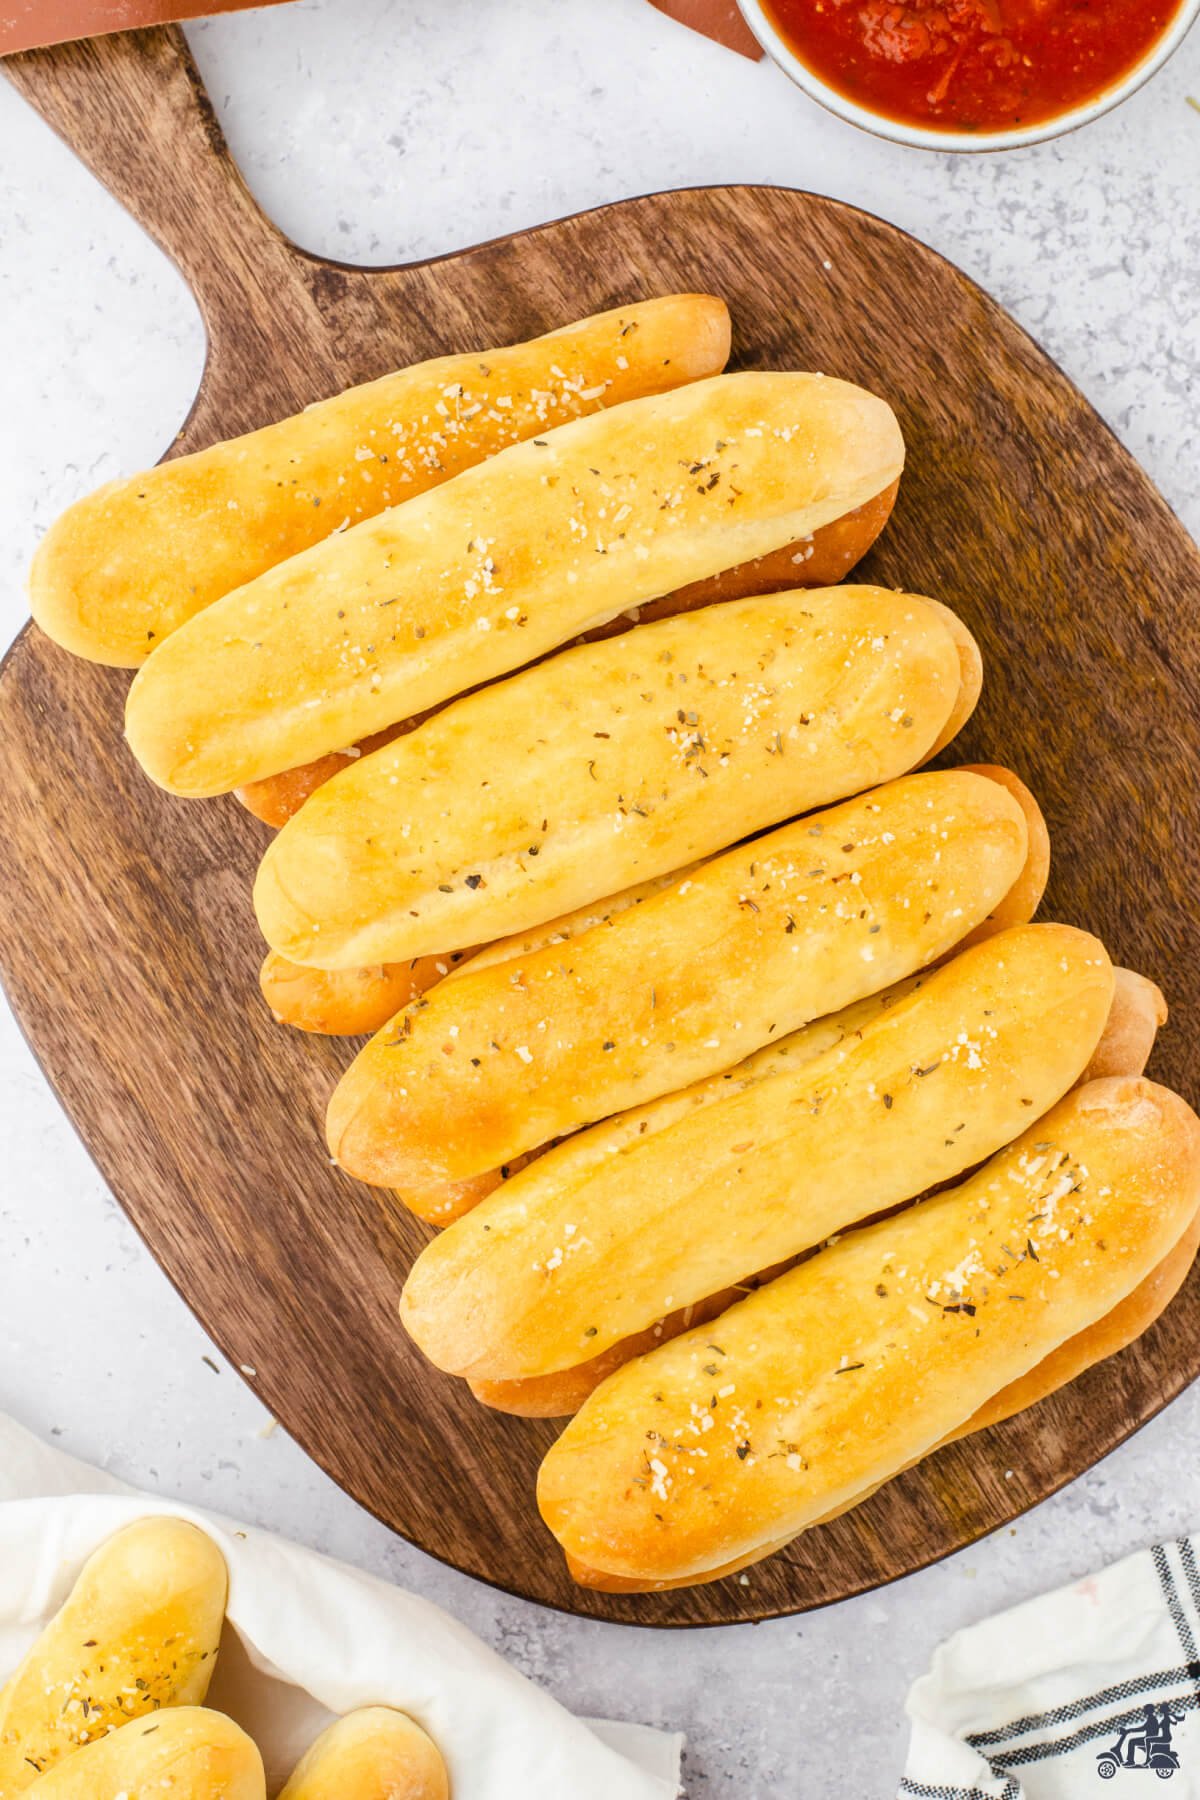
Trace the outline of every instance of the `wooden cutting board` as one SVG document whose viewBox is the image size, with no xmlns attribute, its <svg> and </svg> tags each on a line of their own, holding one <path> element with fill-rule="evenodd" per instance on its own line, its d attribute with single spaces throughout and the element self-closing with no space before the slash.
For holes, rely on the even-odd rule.
<svg viewBox="0 0 1200 1800">
<path fill-rule="evenodd" d="M 172 451 L 197 448 L 418 357 L 522 338 L 588 312 L 676 287 L 722 292 L 733 307 L 737 366 L 819 368 L 867 383 L 895 404 L 910 451 L 897 515 L 864 574 L 947 600 L 979 636 L 988 666 L 983 702 L 955 757 L 1011 761 L 1043 799 L 1057 853 L 1045 914 L 1099 930 L 1116 957 L 1157 977 L 1174 1009 L 1153 1068 L 1194 1102 L 1200 1099 L 1200 965 L 1194 933 L 1200 668 L 1193 621 L 1200 555 L 1145 477 L 1063 375 L 983 293 L 946 262 L 890 226 L 841 204 L 782 189 L 699 189 L 632 200 L 414 267 L 366 273 L 310 257 L 283 240 L 260 215 L 234 171 L 180 35 L 163 30 L 30 55 L 8 64 L 9 75 L 179 263 L 198 295 L 211 341 L 197 404 Z M 0 926 L 5 983 L 18 1017 L 74 1124 L 138 1230 L 198 1317 L 304 1448 L 359 1501 L 421 1548 L 484 1580 L 548 1604 L 606 1620 L 678 1625 L 758 1619 L 821 1605 L 919 1568 L 1012 1519 L 1111 1450 L 1200 1372 L 1200 1279 L 1139 1344 L 1023 1417 L 944 1452 L 742 1579 L 657 1597 L 611 1597 L 575 1590 L 534 1510 L 534 1475 L 553 1428 L 489 1414 L 413 1352 L 396 1320 L 395 1298 L 425 1229 L 381 1195 L 329 1169 L 320 1132 L 324 1103 L 354 1046 L 299 1036 L 274 1025 L 260 1002 L 249 882 L 267 834 L 232 801 L 180 803 L 145 782 L 121 742 L 125 676 L 73 660 L 28 629 L 0 677 L 0 840 L 6 847 Z"/>
</svg>

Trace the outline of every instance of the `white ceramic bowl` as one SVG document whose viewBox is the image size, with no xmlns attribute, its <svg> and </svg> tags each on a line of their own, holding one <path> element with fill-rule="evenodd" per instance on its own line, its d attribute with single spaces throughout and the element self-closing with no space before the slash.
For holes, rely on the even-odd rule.
<svg viewBox="0 0 1200 1800">
<path fill-rule="evenodd" d="M 737 0 L 743 16 L 764 50 L 807 95 L 842 119 L 876 135 L 908 146 L 953 152 L 997 151 L 1030 145 L 1070 132 L 1104 115 L 1134 93 L 1166 63 L 1200 15 L 1200 0 L 1185 0 L 1170 27 L 1131 71 L 1092 101 L 1029 128 L 987 132 L 971 132 L 925 128 L 896 121 L 856 103 L 831 86 L 798 57 L 773 22 L 762 0 Z"/>
</svg>

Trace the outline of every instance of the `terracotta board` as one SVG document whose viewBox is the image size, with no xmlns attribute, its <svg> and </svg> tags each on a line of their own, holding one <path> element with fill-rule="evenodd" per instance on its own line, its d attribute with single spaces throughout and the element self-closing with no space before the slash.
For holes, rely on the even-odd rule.
<svg viewBox="0 0 1200 1800">
<path fill-rule="evenodd" d="M 36 47 L 87 37 L 281 3 L 283 0 L 0 0 L 0 56 Z"/>
</svg>

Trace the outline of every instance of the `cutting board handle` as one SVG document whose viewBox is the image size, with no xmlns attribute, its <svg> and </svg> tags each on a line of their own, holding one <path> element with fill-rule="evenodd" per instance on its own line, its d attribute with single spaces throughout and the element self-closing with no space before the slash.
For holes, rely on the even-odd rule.
<svg viewBox="0 0 1200 1800">
<path fill-rule="evenodd" d="M 157 27 L 19 53 L 0 64 L 11 82 L 178 265 L 194 291 L 211 335 L 224 318 L 234 319 L 251 296 L 258 301 L 298 253 L 260 211 L 237 170 L 182 32 L 176 27 Z"/>
</svg>

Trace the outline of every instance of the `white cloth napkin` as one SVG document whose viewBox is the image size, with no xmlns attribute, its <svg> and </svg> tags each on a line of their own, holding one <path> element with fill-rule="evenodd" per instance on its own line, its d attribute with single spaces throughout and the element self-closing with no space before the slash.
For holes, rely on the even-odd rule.
<svg viewBox="0 0 1200 1800">
<path fill-rule="evenodd" d="M 1169 1780 L 1171 1800 L 1196 1800 L 1200 1793 L 1200 1546 L 1186 1538 L 1139 1552 L 1095 1575 L 960 1632 L 937 1652 L 930 1672 L 913 1686 L 908 1701 L 913 1733 L 899 1800 L 1097 1800 L 1147 1800 L 1159 1780 Z"/>
<path fill-rule="evenodd" d="M 678 1794 L 682 1737 L 641 1726 L 579 1721 L 438 1608 L 416 1596 L 276 1537 L 141 1494 L 45 1445 L 11 1421 L 0 1417 L 0 1681 L 11 1671 L 64 1600 L 85 1558 L 121 1526 L 152 1513 L 189 1518 L 209 1532 L 225 1556 L 230 1574 L 228 1621 L 209 1701 L 248 1729 L 263 1751 L 271 1792 L 281 1786 L 300 1755 L 332 1717 L 367 1704 L 389 1704 L 413 1716 L 437 1742 L 448 1764 L 454 1800 L 669 1800 Z"/>
</svg>

